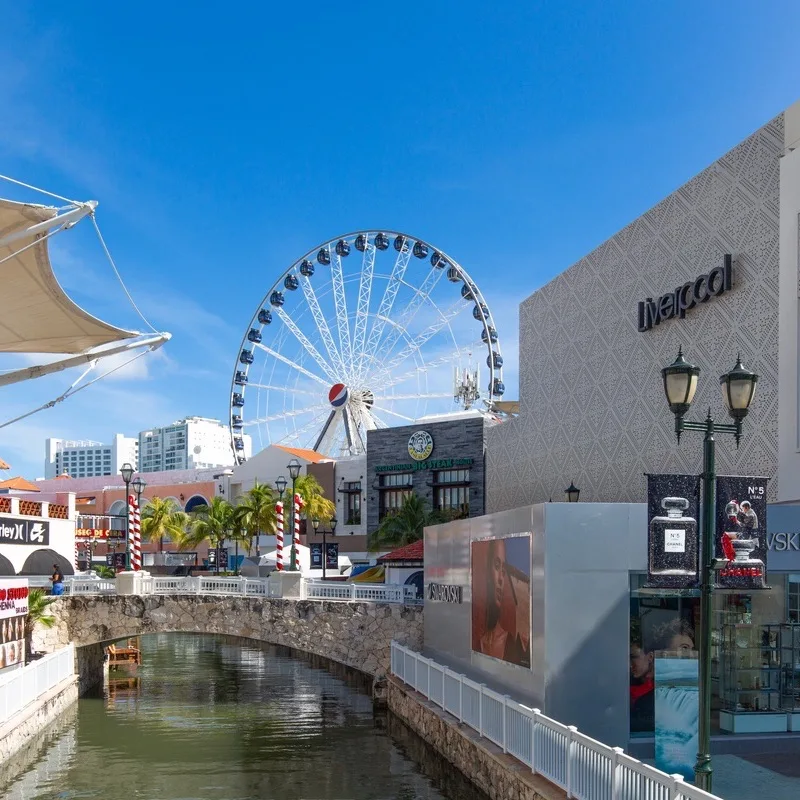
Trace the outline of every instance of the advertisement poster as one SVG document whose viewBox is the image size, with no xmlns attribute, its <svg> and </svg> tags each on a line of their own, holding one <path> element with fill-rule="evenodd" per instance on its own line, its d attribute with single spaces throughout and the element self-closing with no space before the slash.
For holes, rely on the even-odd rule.
<svg viewBox="0 0 800 800">
<path fill-rule="evenodd" d="M 692 657 L 669 657 L 660 653 L 655 659 L 655 759 L 657 768 L 669 774 L 680 774 L 688 781 L 694 780 L 694 770 L 698 749 L 699 696 L 698 692 L 699 664 L 695 652 Z"/>
<path fill-rule="evenodd" d="M 20 664 L 24 664 L 25 658 L 25 622 L 28 611 L 28 579 L 8 579 L 0 581 L 0 670 Z"/>
<path fill-rule="evenodd" d="M 717 585 L 723 588 L 752 589 L 765 588 L 767 562 L 767 478 L 759 477 L 719 476 L 716 483 L 716 557 L 728 561 L 727 565 L 717 572 Z"/>
<path fill-rule="evenodd" d="M 328 543 L 326 546 L 326 569 L 338 570 L 339 543 Z"/>
<path fill-rule="evenodd" d="M 310 569 L 322 569 L 322 560 L 323 548 L 321 543 L 312 543 L 309 545 L 310 553 Z"/>
<path fill-rule="evenodd" d="M 651 474 L 647 476 L 648 484 L 648 588 L 689 588 L 697 585 L 699 576 L 699 538 L 700 476 Z"/>
<path fill-rule="evenodd" d="M 472 637 L 472 650 L 523 667 L 530 668 L 530 640 L 531 636 L 530 535 L 523 535 L 498 539 L 473 541 L 471 547 Z"/>
</svg>

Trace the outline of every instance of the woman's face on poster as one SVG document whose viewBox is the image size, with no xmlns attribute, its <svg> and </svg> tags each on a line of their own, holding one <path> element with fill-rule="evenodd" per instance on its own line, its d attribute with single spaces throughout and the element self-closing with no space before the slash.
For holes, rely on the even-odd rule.
<svg viewBox="0 0 800 800">
<path fill-rule="evenodd" d="M 505 544 L 501 541 L 494 543 L 490 566 L 492 578 L 493 591 L 493 600 L 496 606 L 500 608 L 503 602 L 504 597 L 506 574 L 506 557 Z"/>
</svg>

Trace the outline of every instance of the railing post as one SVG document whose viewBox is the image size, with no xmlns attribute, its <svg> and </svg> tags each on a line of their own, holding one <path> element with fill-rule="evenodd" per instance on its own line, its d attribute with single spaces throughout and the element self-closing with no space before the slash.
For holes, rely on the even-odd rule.
<svg viewBox="0 0 800 800">
<path fill-rule="evenodd" d="M 504 694 L 502 704 L 502 747 L 503 753 L 507 753 L 507 733 L 506 729 L 507 717 L 507 700 L 509 699 L 507 695 Z"/>
<path fill-rule="evenodd" d="M 480 684 L 478 698 L 479 702 L 478 715 L 478 731 L 480 736 L 483 737 L 483 691 L 485 687 L 484 684 Z"/>
<path fill-rule="evenodd" d="M 460 673 L 457 677 L 458 677 L 459 694 L 458 705 L 458 716 L 459 722 L 463 722 L 463 677 Z"/>
<path fill-rule="evenodd" d="M 196 592 L 199 596 L 202 592 L 202 585 L 203 577 L 198 575 L 197 580 L 197 585 Z"/>
<path fill-rule="evenodd" d="M 612 780 L 611 793 L 611 800 L 620 800 L 622 787 L 622 767 L 619 762 L 619 758 L 625 751 L 619 747 L 613 747 L 613 751 L 611 779 Z"/>
<path fill-rule="evenodd" d="M 443 710 L 446 710 L 446 668 L 442 670 L 441 689 L 441 705 Z"/>
<path fill-rule="evenodd" d="M 672 784 L 669 788 L 670 794 L 670 800 L 681 800 L 684 796 L 683 790 L 685 787 L 683 775 L 673 774 L 669 776 L 672 780 Z"/>
<path fill-rule="evenodd" d="M 566 755 L 567 760 L 566 769 L 566 789 L 568 798 L 574 798 L 572 790 L 573 785 L 574 759 L 574 755 L 577 745 L 574 739 L 574 734 L 578 732 L 576 726 L 568 726 L 567 754 Z"/>
<path fill-rule="evenodd" d="M 350 587 L 350 592 L 351 600 L 354 601 L 356 600 L 356 584 L 351 582 Z"/>
<path fill-rule="evenodd" d="M 531 724 L 531 770 L 533 774 L 537 774 L 537 764 L 536 757 L 537 753 L 536 742 L 536 736 L 539 725 L 539 718 L 542 714 L 539 708 L 532 709 Z"/>
</svg>

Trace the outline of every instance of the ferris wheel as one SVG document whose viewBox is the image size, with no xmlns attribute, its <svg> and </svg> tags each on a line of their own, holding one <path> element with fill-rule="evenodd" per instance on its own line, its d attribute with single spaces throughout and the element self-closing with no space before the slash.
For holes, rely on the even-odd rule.
<svg viewBox="0 0 800 800">
<path fill-rule="evenodd" d="M 421 239 L 392 231 L 360 231 L 331 239 L 310 250 L 280 273 L 253 315 L 238 350 L 230 396 L 230 425 L 232 445 L 238 464 L 244 460 L 244 434 L 250 434 L 259 449 L 275 443 L 308 448 L 332 457 L 365 453 L 368 430 L 412 423 L 423 415 L 473 408 L 479 404 L 488 411 L 504 392 L 500 343 L 492 313 L 476 283 L 454 259 Z"/>
</svg>

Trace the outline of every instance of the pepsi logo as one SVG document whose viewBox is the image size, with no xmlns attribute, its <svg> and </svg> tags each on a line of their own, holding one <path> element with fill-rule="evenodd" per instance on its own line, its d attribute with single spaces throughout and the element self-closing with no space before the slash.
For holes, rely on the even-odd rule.
<svg viewBox="0 0 800 800">
<path fill-rule="evenodd" d="M 339 383 L 334 385 L 333 385 L 329 392 L 329 403 L 335 408 L 340 408 L 347 402 L 348 396 L 348 392 L 346 386 L 343 384 Z"/>
</svg>

